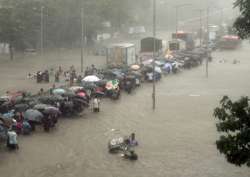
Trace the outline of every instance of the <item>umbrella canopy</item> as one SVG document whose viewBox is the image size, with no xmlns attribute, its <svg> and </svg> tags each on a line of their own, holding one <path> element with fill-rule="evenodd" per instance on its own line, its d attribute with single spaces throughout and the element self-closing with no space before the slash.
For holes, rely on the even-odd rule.
<svg viewBox="0 0 250 177">
<path fill-rule="evenodd" d="M 59 88 L 55 89 L 51 92 L 54 94 L 60 94 L 58 95 L 66 93 L 66 90 L 62 88 Z"/>
<path fill-rule="evenodd" d="M 63 99 L 64 98 L 60 95 L 55 95 L 51 96 L 43 96 L 38 99 L 40 102 L 46 104 L 51 102 L 62 101 Z"/>
<path fill-rule="evenodd" d="M 15 98 L 14 96 L 12 100 L 17 104 L 19 104 L 23 102 L 23 96 L 21 95 L 17 95 Z"/>
<path fill-rule="evenodd" d="M 124 76 L 124 71 L 123 71 L 119 69 L 113 69 L 110 71 L 112 75 L 113 74 L 116 78 L 123 78 Z"/>
<path fill-rule="evenodd" d="M 1 115 L 2 117 L 2 118 L 6 119 L 10 119 L 14 117 L 14 111 L 11 111 L 7 113 Z"/>
<path fill-rule="evenodd" d="M 73 86 L 69 88 L 71 91 L 76 92 L 80 90 L 84 90 L 84 88 L 80 86 Z"/>
<path fill-rule="evenodd" d="M 137 77 L 141 77 L 143 75 L 139 72 L 137 71 L 133 71 L 132 70 L 131 75 L 133 75 Z"/>
<path fill-rule="evenodd" d="M 108 90 L 112 90 L 117 89 L 119 85 L 119 81 L 117 80 L 110 80 L 112 81 L 108 81 L 106 84 L 105 88 Z"/>
<path fill-rule="evenodd" d="M 142 62 L 144 65 L 150 65 L 153 61 L 153 59 L 149 59 Z"/>
<path fill-rule="evenodd" d="M 64 92 L 63 97 L 67 97 L 71 98 L 76 96 L 76 94 L 72 91 L 70 91 L 65 93 Z"/>
<path fill-rule="evenodd" d="M 0 100 L 1 102 L 10 101 L 11 97 L 7 95 L 4 95 L 0 97 Z"/>
<path fill-rule="evenodd" d="M 44 110 L 50 106 L 46 104 L 38 104 L 34 106 L 34 109 L 39 110 Z"/>
<path fill-rule="evenodd" d="M 155 64 L 158 66 L 163 66 L 164 64 L 164 62 L 162 61 L 157 60 L 159 61 L 155 61 Z"/>
<path fill-rule="evenodd" d="M 45 109 L 43 112 L 43 113 L 47 114 L 60 115 L 61 113 L 59 109 L 55 107 L 51 106 L 50 106 L 46 108 Z"/>
<path fill-rule="evenodd" d="M 36 110 L 32 109 L 28 109 L 24 114 L 24 119 L 28 121 L 41 122 L 43 117 L 43 114 L 40 112 Z"/>
<path fill-rule="evenodd" d="M 86 95 L 87 94 L 83 92 L 80 92 L 76 94 L 81 97 L 85 97 Z"/>
<path fill-rule="evenodd" d="M 159 73 L 163 73 L 162 72 L 161 68 L 156 66 L 155 68 L 155 72 Z"/>
<path fill-rule="evenodd" d="M 90 82 L 97 82 L 101 80 L 96 76 L 94 75 L 89 75 L 91 76 L 87 76 L 81 81 Z"/>
<path fill-rule="evenodd" d="M 140 68 L 140 66 L 138 65 L 133 65 L 132 64 L 131 69 L 135 70 L 139 70 Z"/>
<path fill-rule="evenodd" d="M 26 104 L 16 104 L 14 107 L 14 109 L 18 112 L 23 112 L 25 111 L 30 107 Z"/>
<path fill-rule="evenodd" d="M 89 90 L 95 89 L 97 87 L 95 83 L 91 82 L 83 82 L 82 85 L 86 91 Z"/>
</svg>

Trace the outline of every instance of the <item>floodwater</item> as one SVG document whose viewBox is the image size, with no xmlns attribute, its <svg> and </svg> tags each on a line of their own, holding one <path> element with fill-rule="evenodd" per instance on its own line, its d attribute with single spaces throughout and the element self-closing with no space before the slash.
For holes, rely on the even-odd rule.
<svg viewBox="0 0 250 177">
<path fill-rule="evenodd" d="M 113 101 L 106 99 L 102 101 L 100 114 L 94 114 L 87 110 L 82 116 L 73 118 L 63 118 L 52 132 L 48 133 L 39 130 L 30 136 L 19 137 L 20 149 L 15 152 L 7 152 L 3 146 L 0 151 L 0 177 L 7 177 L 135 177 L 237 177 L 250 177 L 250 169 L 246 167 L 236 167 L 226 162 L 225 158 L 216 149 L 215 142 L 218 137 L 213 116 L 213 110 L 217 105 L 222 96 L 226 94 L 234 98 L 249 94 L 250 82 L 250 63 L 248 51 L 250 45 L 246 44 L 243 48 L 236 51 L 219 51 L 214 54 L 215 59 L 209 66 L 209 77 L 205 78 L 205 65 L 181 73 L 163 78 L 161 82 L 157 83 L 157 107 L 155 111 L 151 110 L 152 105 L 151 101 L 152 85 L 147 83 L 130 95 L 123 93 L 121 99 L 117 101 Z M 59 55 L 53 59 L 36 60 L 32 59 L 20 59 L 20 62 L 13 63 L 5 60 L 1 61 L 0 69 L 2 84 L 1 90 L 18 88 L 36 91 L 41 87 L 47 87 L 51 85 L 37 85 L 34 81 L 26 80 L 25 77 L 28 72 L 54 65 L 60 60 L 60 64 L 64 66 L 80 63 L 80 57 L 71 55 Z M 139 156 L 139 160 L 135 162 L 128 161 L 117 155 L 108 154 L 107 143 L 110 138 L 119 134 L 126 135 L 135 132 L 140 145 L 135 149 Z M 90 63 L 105 63 L 105 59 L 100 57 L 88 57 Z M 240 64 L 232 64 L 234 59 L 240 60 Z M 226 63 L 219 63 L 223 58 Z M 111 132 L 112 128 L 118 131 Z"/>
</svg>

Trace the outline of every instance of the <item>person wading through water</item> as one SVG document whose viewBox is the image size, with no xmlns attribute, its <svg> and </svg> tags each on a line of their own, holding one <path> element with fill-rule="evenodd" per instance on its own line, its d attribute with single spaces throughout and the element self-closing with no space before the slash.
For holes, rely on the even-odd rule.
<svg viewBox="0 0 250 177">
<path fill-rule="evenodd" d="M 96 96 L 93 101 L 93 112 L 100 112 L 100 99 Z"/>
</svg>

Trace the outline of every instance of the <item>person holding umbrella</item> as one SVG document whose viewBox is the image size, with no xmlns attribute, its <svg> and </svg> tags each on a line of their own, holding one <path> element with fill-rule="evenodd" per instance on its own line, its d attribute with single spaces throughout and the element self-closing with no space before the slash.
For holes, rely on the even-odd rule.
<svg viewBox="0 0 250 177">
<path fill-rule="evenodd" d="M 46 114 L 48 115 L 45 115 L 43 119 L 42 119 L 44 131 L 49 132 L 49 131 L 52 126 L 52 116 L 50 114 Z"/>
<path fill-rule="evenodd" d="M 6 144 L 7 142 L 7 147 L 11 150 L 15 150 L 19 148 L 17 139 L 17 135 L 15 131 L 13 129 L 9 129 L 11 130 L 8 130 L 7 136 L 7 140 Z"/>
<path fill-rule="evenodd" d="M 25 135 L 31 134 L 30 133 L 32 130 L 32 128 L 28 121 L 24 120 L 26 121 L 23 121 L 22 126 L 22 133 Z"/>
<path fill-rule="evenodd" d="M 57 84 L 60 80 L 59 75 L 60 77 L 60 72 L 58 70 L 55 74 L 55 82 L 57 82 Z"/>
<path fill-rule="evenodd" d="M 93 112 L 100 112 L 100 100 L 96 95 L 95 98 L 93 100 Z"/>
</svg>

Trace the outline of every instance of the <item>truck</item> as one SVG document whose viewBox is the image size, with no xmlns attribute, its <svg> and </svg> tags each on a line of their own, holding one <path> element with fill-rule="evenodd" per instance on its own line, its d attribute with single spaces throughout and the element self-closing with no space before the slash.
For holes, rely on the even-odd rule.
<svg viewBox="0 0 250 177">
<path fill-rule="evenodd" d="M 123 65 L 129 66 L 134 64 L 138 62 L 136 56 L 136 48 L 134 44 L 130 43 L 115 43 L 117 44 L 112 44 L 107 47 L 106 50 L 106 57 L 107 65 L 110 66 L 125 66 Z"/>
<path fill-rule="evenodd" d="M 163 46 L 163 40 L 151 37 L 147 37 L 142 39 L 141 38 L 140 46 L 141 50 L 140 48 L 140 60 L 142 61 L 146 60 L 151 59 L 153 58 L 153 54 L 155 51 L 155 56 L 159 56 L 163 54 L 164 51 Z"/>
<path fill-rule="evenodd" d="M 178 31 L 177 33 L 173 33 L 172 35 L 172 39 L 175 40 L 183 40 L 185 43 L 185 50 L 193 50 L 195 46 L 194 37 L 192 33 L 190 33 L 182 31 Z"/>
</svg>

